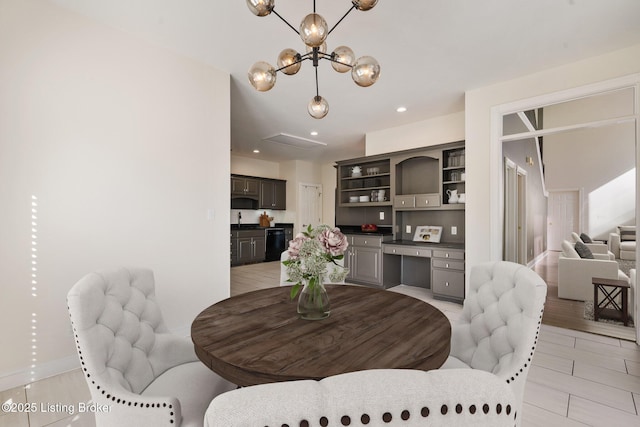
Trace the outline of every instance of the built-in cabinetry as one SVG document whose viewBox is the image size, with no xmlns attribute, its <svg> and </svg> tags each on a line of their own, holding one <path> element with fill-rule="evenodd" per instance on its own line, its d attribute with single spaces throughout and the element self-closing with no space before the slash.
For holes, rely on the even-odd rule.
<svg viewBox="0 0 640 427">
<path fill-rule="evenodd" d="M 370 237 L 366 246 L 360 245 L 355 236 L 350 236 L 350 246 L 346 264 L 350 270 L 347 281 L 389 288 L 400 283 L 430 288 L 435 297 L 457 301 L 464 300 L 465 267 L 464 263 L 465 193 L 465 150 L 464 141 L 337 162 L 336 225 L 353 226 L 366 223 L 372 223 L 390 228 L 393 234 L 380 240 L 380 246 L 372 247 Z M 442 226 L 440 243 L 413 241 L 415 231 L 418 226 Z"/>
<path fill-rule="evenodd" d="M 286 210 L 286 181 L 278 180 L 262 179 L 260 182 L 260 191 L 259 204 L 261 209 Z"/>
<path fill-rule="evenodd" d="M 431 288 L 434 296 L 446 299 L 452 299 L 463 302 L 465 294 L 465 254 L 464 250 L 447 249 L 434 249 L 432 253 L 431 264 Z"/>
<path fill-rule="evenodd" d="M 264 261 L 265 257 L 265 246 L 266 242 L 264 229 L 257 229 L 253 230 L 231 230 L 231 265 L 237 265 Z"/>
<path fill-rule="evenodd" d="M 358 161 L 342 163 L 338 166 L 338 198 L 337 202 L 339 206 L 356 207 L 379 206 L 386 206 L 391 205 L 391 196 L 390 192 L 391 186 L 390 162 L 389 159 L 382 159 L 362 162 Z"/>
<path fill-rule="evenodd" d="M 441 206 L 440 179 L 440 167 L 441 149 L 423 152 L 414 152 L 393 156 L 392 161 L 394 173 L 392 183 L 394 190 L 393 208 L 396 210 L 437 208 Z"/>
<path fill-rule="evenodd" d="M 250 209 L 255 210 L 259 209 L 286 210 L 286 181 L 282 180 L 236 175 L 231 175 L 231 209 Z"/>
<path fill-rule="evenodd" d="M 255 178 L 246 177 L 238 176 L 231 176 L 231 195 L 234 196 L 253 197 L 258 198 L 259 194 L 260 184 L 260 180 Z"/>
<path fill-rule="evenodd" d="M 465 165 L 465 148 L 456 148 L 449 150 L 443 150 L 442 185 L 443 203 L 448 204 L 450 209 L 464 209 L 464 204 L 466 200 L 465 185 L 466 180 Z M 455 194 L 455 197 L 450 197 Z"/>
<path fill-rule="evenodd" d="M 345 266 L 350 270 L 346 279 L 350 282 L 372 285 L 383 288 L 382 244 L 386 237 L 379 235 L 346 235 L 348 240 L 349 246 L 344 256 Z"/>
</svg>

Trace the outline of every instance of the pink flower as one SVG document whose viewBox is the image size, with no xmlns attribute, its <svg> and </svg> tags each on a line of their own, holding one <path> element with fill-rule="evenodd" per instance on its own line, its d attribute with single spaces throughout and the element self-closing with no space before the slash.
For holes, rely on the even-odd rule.
<svg viewBox="0 0 640 427">
<path fill-rule="evenodd" d="M 346 236 L 340 232 L 339 228 L 330 229 L 326 227 L 318 237 L 318 239 L 325 250 L 333 256 L 342 255 L 348 246 L 348 242 Z"/>
<path fill-rule="evenodd" d="M 298 233 L 294 239 L 289 242 L 288 250 L 290 259 L 297 259 L 299 256 L 300 250 L 302 246 L 305 241 L 309 240 L 309 238 L 305 236 L 301 233 Z"/>
</svg>

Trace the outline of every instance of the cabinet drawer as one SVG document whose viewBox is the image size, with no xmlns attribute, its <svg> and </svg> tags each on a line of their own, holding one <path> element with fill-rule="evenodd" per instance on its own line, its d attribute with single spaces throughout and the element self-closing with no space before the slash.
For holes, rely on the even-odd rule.
<svg viewBox="0 0 640 427">
<path fill-rule="evenodd" d="M 412 196 L 404 195 L 398 195 L 394 197 L 394 202 L 393 204 L 395 208 L 414 208 L 415 206 L 415 196 L 411 195 Z"/>
<path fill-rule="evenodd" d="M 438 268 L 452 270 L 457 270 L 464 271 L 464 261 L 449 260 L 435 259 L 435 257 L 432 261 L 433 268 Z"/>
<path fill-rule="evenodd" d="M 436 258 L 456 259 L 460 260 L 464 260 L 464 252 L 462 251 L 450 251 L 438 250 L 434 250 L 433 253 L 433 257 Z"/>
<path fill-rule="evenodd" d="M 374 247 L 381 248 L 382 239 L 381 237 L 371 236 L 365 236 L 354 235 L 352 238 L 352 246 L 370 247 Z"/>
<path fill-rule="evenodd" d="M 437 207 L 441 205 L 440 200 L 440 196 L 437 192 L 432 194 L 420 194 L 415 196 L 415 208 L 422 208 Z"/>
<path fill-rule="evenodd" d="M 431 249 L 414 247 L 410 246 L 394 245 L 385 245 L 383 251 L 383 252 L 387 254 L 408 256 L 423 257 L 429 258 L 433 255 Z"/>
<path fill-rule="evenodd" d="M 432 289 L 433 293 L 454 298 L 464 299 L 464 272 L 451 271 L 434 269 L 432 272 Z"/>
</svg>

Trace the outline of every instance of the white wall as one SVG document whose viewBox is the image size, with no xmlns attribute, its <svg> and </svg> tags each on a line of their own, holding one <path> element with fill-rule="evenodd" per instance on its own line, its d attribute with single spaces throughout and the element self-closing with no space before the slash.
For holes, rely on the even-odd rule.
<svg viewBox="0 0 640 427">
<path fill-rule="evenodd" d="M 234 155 L 231 155 L 231 173 L 233 174 L 253 176 L 276 179 L 282 179 L 280 168 L 280 163 L 278 162 L 267 161 L 256 158 L 252 158 Z"/>
<path fill-rule="evenodd" d="M 227 248 L 229 216 L 229 166 L 230 114 L 229 75 L 38 0 L 5 0 L 0 3 L 0 238 L 0 325 L 0 389 L 76 366 L 77 362 L 66 307 L 66 295 L 71 286 L 84 275 L 99 268 L 124 265 L 149 267 L 155 271 L 158 300 L 170 329 L 187 331 L 193 318 L 205 307 L 229 295 L 229 253 Z"/>
<path fill-rule="evenodd" d="M 372 132 L 366 133 L 366 145 L 365 152 L 367 156 L 404 150 L 431 146 L 451 142 L 460 141 L 465 139 L 465 114 L 464 111 L 434 118 L 398 127 Z"/>
<path fill-rule="evenodd" d="M 629 122 L 610 126 L 595 128 L 588 128 L 570 132 L 565 132 L 544 137 L 544 151 L 546 183 L 548 190 L 583 189 L 584 198 L 582 206 L 582 226 L 579 231 L 598 239 L 609 240 L 609 232 L 616 232 L 616 226 L 623 224 L 635 224 L 635 124 Z M 605 144 L 607 151 L 602 151 Z"/>
<path fill-rule="evenodd" d="M 492 108 L 518 100 L 536 97 L 639 72 L 640 68 L 640 45 L 596 57 L 493 85 L 468 91 L 465 98 L 465 123 L 467 162 L 466 242 L 467 265 L 471 266 L 480 262 L 501 259 L 500 241 L 502 224 L 500 210 L 500 180 L 499 171 L 501 154 L 491 142 Z"/>
</svg>

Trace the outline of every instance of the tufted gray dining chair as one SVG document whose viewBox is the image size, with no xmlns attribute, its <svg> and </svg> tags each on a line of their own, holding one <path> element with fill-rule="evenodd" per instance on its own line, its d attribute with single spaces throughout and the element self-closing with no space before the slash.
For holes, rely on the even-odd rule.
<svg viewBox="0 0 640 427">
<path fill-rule="evenodd" d="M 540 329 L 547 290 L 547 285 L 534 271 L 522 265 L 504 261 L 479 264 L 471 268 L 468 293 L 463 305 L 462 317 L 452 326 L 451 346 L 450 355 L 441 368 L 469 368 L 493 373 L 511 386 L 517 401 L 517 411 L 520 416 L 527 374 L 531 365 Z M 516 422 L 520 423 L 521 417 Z"/>
<path fill-rule="evenodd" d="M 403 369 L 380 369 L 359 371 L 328 377 L 320 381 L 302 380 L 265 384 L 242 388 L 220 395 L 213 400 L 205 415 L 205 427 L 237 427 L 258 426 L 277 427 L 286 426 L 295 427 L 324 426 L 415 427 L 419 426 L 446 427 L 466 426 L 489 427 L 513 426 L 515 422 L 515 398 L 510 387 L 495 375 L 482 371 L 456 370 L 438 370 L 426 371 Z"/>
<path fill-rule="evenodd" d="M 164 323 L 154 294 L 154 277 L 151 269 L 122 269 L 98 271 L 85 276 L 72 287 L 66 296 L 79 359 L 94 403 L 99 409 L 96 413 L 96 426 L 202 426 L 206 409 L 213 397 L 237 387 L 208 370 L 197 358 L 191 340 L 170 333 Z"/>
</svg>

